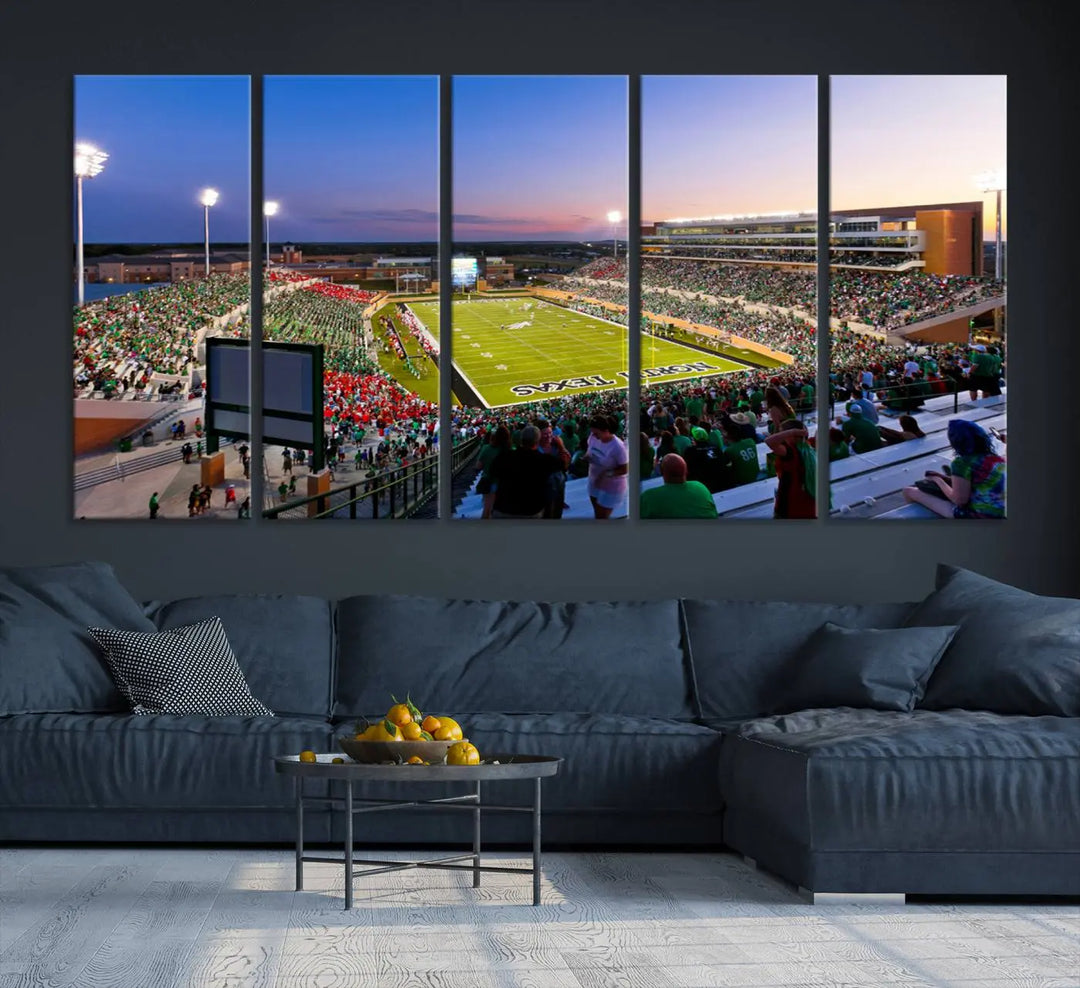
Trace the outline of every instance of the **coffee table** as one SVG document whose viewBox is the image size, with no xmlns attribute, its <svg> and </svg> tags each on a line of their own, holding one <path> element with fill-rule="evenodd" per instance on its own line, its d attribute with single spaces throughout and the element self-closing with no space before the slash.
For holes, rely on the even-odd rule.
<svg viewBox="0 0 1080 988">
<path fill-rule="evenodd" d="M 472 870 L 474 887 L 479 887 L 482 871 L 533 875 L 533 906 L 540 905 L 541 849 L 541 780 L 556 775 L 564 759 L 558 757 L 508 754 L 491 754 L 478 766 L 365 764 L 350 761 L 336 765 L 330 760 L 341 755 L 319 753 L 316 762 L 301 762 L 297 755 L 275 757 L 275 771 L 294 777 L 296 797 L 296 891 L 303 890 L 303 862 L 343 863 L 345 875 L 345 910 L 353 908 L 353 880 L 357 877 L 413 868 Z M 354 815 L 362 813 L 398 809 L 407 807 L 465 811 L 473 814 L 473 852 L 413 862 L 354 857 Z M 481 814 L 483 810 L 532 813 L 532 868 L 481 865 Z M 303 818 L 306 804 L 320 804 L 343 808 L 345 819 L 344 858 L 304 854 Z M 466 794 L 437 799 L 404 801 L 374 798 L 354 798 L 353 787 L 356 782 L 461 782 L 473 788 Z M 522 779 L 534 780 L 532 807 L 481 802 L 481 784 Z M 316 797 L 303 794 L 305 778 L 344 781 L 344 797 Z M 353 869 L 357 864 L 369 866 L 360 872 Z"/>
</svg>

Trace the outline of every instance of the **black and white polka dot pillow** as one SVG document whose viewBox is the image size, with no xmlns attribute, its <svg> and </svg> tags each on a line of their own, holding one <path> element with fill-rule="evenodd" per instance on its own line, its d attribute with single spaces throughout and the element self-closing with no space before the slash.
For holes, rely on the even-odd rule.
<svg viewBox="0 0 1080 988">
<path fill-rule="evenodd" d="M 88 628 L 89 633 L 101 647 L 113 678 L 135 714 L 198 714 L 216 716 L 274 716 L 272 712 L 252 695 L 231 648 L 220 619 L 214 617 L 191 625 L 152 633 L 93 628 Z"/>
</svg>

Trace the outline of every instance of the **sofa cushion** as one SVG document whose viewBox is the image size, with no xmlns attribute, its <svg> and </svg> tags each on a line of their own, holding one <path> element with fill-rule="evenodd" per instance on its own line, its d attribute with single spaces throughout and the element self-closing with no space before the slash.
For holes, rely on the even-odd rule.
<svg viewBox="0 0 1080 988">
<path fill-rule="evenodd" d="M 674 718 L 692 717 L 676 601 L 637 603 L 549 603 L 457 600 L 404 596 L 368 596 L 348 598 L 339 603 L 340 663 L 336 711 L 342 717 L 370 716 L 386 712 L 393 694 L 403 700 L 407 691 L 423 711 L 438 714 L 557 712 L 587 712 Z"/>
<path fill-rule="evenodd" d="M 159 629 L 171 629 L 219 616 L 231 646 L 252 693 L 280 716 L 332 716 L 332 686 L 335 648 L 333 606 L 327 599 L 309 596 L 287 595 L 210 595 L 147 605 L 147 611 Z"/>
<path fill-rule="evenodd" d="M 744 818 L 757 819 L 780 839 L 819 851 L 1080 851 L 1080 759 L 1080 719 L 1045 717 L 1009 717 L 980 711 L 913 711 L 909 713 L 838 709 L 808 711 L 749 722 L 725 737 L 720 760 L 720 785 L 726 805 Z"/>
<path fill-rule="evenodd" d="M 157 713 L 217 716 L 273 716 L 273 712 L 252 695 L 232 651 L 219 618 L 213 618 L 188 626 L 155 632 L 129 632 L 110 629 L 88 629 L 101 646 L 111 673 L 135 714 L 148 715 Z"/>
<path fill-rule="evenodd" d="M 90 625 L 134 631 L 151 631 L 155 628 L 106 563 L 90 562 L 70 565 L 0 570 L 0 715 L 42 712 L 103 712 L 127 710 L 127 704 L 111 678 L 98 648 L 86 630 Z"/>
<path fill-rule="evenodd" d="M 934 668 L 957 631 L 957 626 L 883 629 L 849 629 L 827 622 L 810 637 L 798 655 L 781 698 L 780 713 L 812 708 L 847 707 L 910 711 L 922 696 Z"/>
<path fill-rule="evenodd" d="M 1048 715 L 1080 717 L 1080 600 L 1040 596 L 1003 584 L 967 570 L 941 565 L 937 574 L 937 589 L 922 602 L 907 621 L 910 626 L 960 624 L 960 630 L 931 677 L 921 707 L 934 710 L 961 708 L 1031 716 Z"/>
<path fill-rule="evenodd" d="M 719 813 L 722 808 L 716 777 L 721 735 L 711 729 L 685 721 L 604 714 L 561 713 L 553 714 L 506 714 L 478 713 L 462 719 L 463 731 L 485 758 L 497 753 L 558 756 L 566 759 L 558 774 L 543 783 L 544 813 L 570 810 L 583 813 L 596 811 L 653 812 L 659 808 L 685 814 Z M 488 798 L 529 806 L 532 796 L 531 782 L 511 782 L 491 788 Z M 362 787 L 363 794 L 393 798 L 422 798 L 416 785 L 384 785 Z M 436 797 L 456 791 L 432 786 L 427 796 Z M 343 721 L 334 734 L 348 734 L 349 723 Z"/>
<path fill-rule="evenodd" d="M 331 747 L 330 725 L 322 719 L 216 717 L 46 714 L 0 718 L 0 787 L 8 807 L 20 807 L 123 810 L 140 807 L 149 813 L 180 809 L 282 807 L 295 805 L 292 780 L 274 772 L 273 756 L 297 753 L 306 748 L 327 752 Z"/>
<path fill-rule="evenodd" d="M 683 601 L 687 630 L 688 648 L 700 706 L 700 716 L 709 724 L 737 723 L 779 711 L 790 670 L 797 664 L 798 654 L 813 633 L 828 621 L 847 628 L 889 628 L 901 626 L 914 605 L 897 603 L 850 605 L 819 603 L 687 600 Z"/>
</svg>

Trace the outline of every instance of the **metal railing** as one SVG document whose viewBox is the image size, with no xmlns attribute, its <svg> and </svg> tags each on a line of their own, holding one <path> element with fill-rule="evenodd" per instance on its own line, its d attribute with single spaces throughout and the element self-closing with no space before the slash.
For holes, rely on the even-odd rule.
<svg viewBox="0 0 1080 988">
<path fill-rule="evenodd" d="M 438 455 L 437 451 L 406 466 L 386 471 L 373 478 L 359 477 L 352 482 L 323 493 L 295 499 L 264 509 L 263 517 L 273 519 L 284 517 L 300 517 L 323 518 L 336 517 L 403 518 L 414 512 L 438 493 Z M 474 437 L 454 447 L 452 455 L 452 477 L 474 458 L 479 449 L 480 437 Z"/>
<path fill-rule="evenodd" d="M 78 393 L 74 396 L 79 399 L 90 400 L 100 400 L 150 402 L 182 402 L 190 399 L 190 392 L 185 390 L 181 393 L 172 394 L 148 393 L 139 389 L 131 389 L 120 394 L 114 393 L 106 399 L 106 392 L 97 390 L 84 394 Z"/>
<path fill-rule="evenodd" d="M 904 400 L 903 390 L 910 389 L 912 385 L 900 383 L 879 388 L 868 389 L 877 396 L 876 400 L 889 407 L 888 402 Z M 957 414 L 959 409 L 959 395 L 970 390 L 954 379 L 944 378 L 946 389 L 944 393 L 953 395 L 953 414 Z M 914 394 L 909 397 L 912 404 L 911 411 L 916 411 L 924 402 L 933 398 L 941 397 L 941 393 L 935 392 L 929 395 L 923 394 Z M 839 400 L 833 393 L 830 397 L 830 420 L 835 416 L 835 406 Z M 902 392 L 898 395 L 890 395 L 889 392 Z M 842 399 L 843 403 L 850 399 Z"/>
</svg>

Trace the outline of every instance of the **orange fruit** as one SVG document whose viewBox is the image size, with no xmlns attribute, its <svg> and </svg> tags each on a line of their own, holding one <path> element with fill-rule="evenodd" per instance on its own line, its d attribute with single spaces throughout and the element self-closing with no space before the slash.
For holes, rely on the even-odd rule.
<svg viewBox="0 0 1080 988">
<path fill-rule="evenodd" d="M 400 727 L 405 725 L 411 723 L 413 719 L 408 706 L 403 703 L 396 703 L 387 712 L 386 719 Z"/>
<path fill-rule="evenodd" d="M 439 730 L 442 725 L 440 719 L 432 715 L 428 715 L 422 722 L 422 729 L 432 735 Z"/>
<path fill-rule="evenodd" d="M 423 732 L 420 724 L 414 721 L 410 721 L 400 727 L 401 732 L 405 740 L 420 740 Z"/>
<path fill-rule="evenodd" d="M 395 724 L 388 720 L 383 720 L 372 726 L 366 731 L 364 740 L 387 741 L 399 741 L 403 740 L 401 729 Z"/>
<path fill-rule="evenodd" d="M 480 755 L 476 747 L 467 741 L 460 741 L 447 749 L 446 765 L 480 765 Z"/>
<path fill-rule="evenodd" d="M 409 764 L 426 764 L 420 756 L 414 755 L 409 758 L 406 763 Z"/>
<path fill-rule="evenodd" d="M 305 763 L 313 763 L 317 762 L 317 755 L 311 750 L 304 750 L 299 755 L 299 761 Z"/>
</svg>

